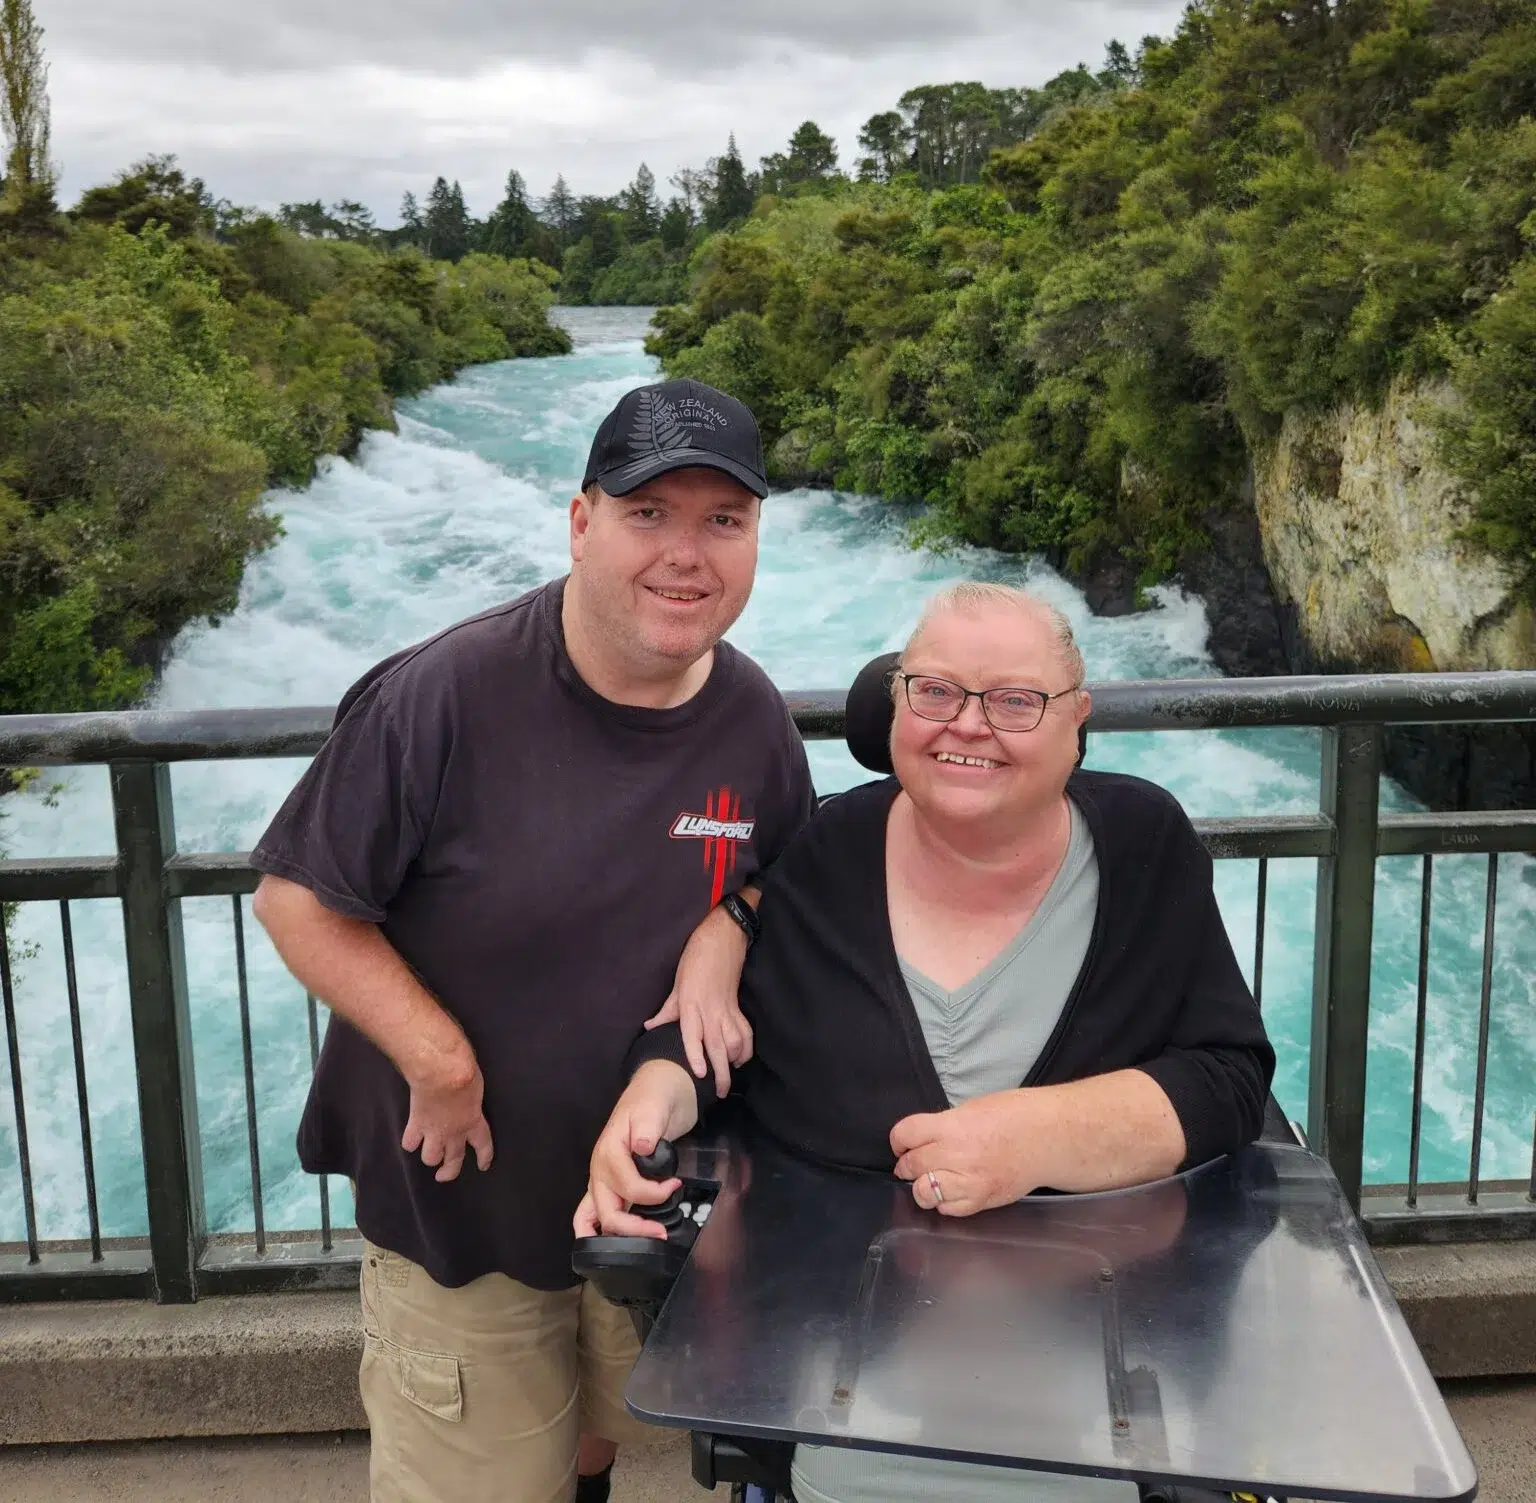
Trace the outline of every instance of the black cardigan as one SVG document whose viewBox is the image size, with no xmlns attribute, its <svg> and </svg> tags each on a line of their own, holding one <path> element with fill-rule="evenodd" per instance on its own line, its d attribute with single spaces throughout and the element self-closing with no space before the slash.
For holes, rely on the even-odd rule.
<svg viewBox="0 0 1536 1503">
<path fill-rule="evenodd" d="M 900 784 L 889 778 L 830 799 L 787 848 L 765 878 L 760 908 L 762 931 L 743 972 L 741 1004 L 755 1031 L 755 1055 L 732 1087 L 761 1125 L 787 1146 L 826 1163 L 889 1172 L 895 1163 L 887 1135 L 898 1120 L 912 1113 L 944 1111 L 949 1105 L 928 1052 L 897 960 L 889 922 L 885 873 L 885 826 Z M 1088 952 L 1062 1015 L 1023 1086 L 1057 1084 L 1135 1066 L 1161 1085 L 1179 1117 L 1187 1143 L 1186 1167 L 1205 1162 L 1258 1137 L 1275 1060 L 1253 997 L 1238 967 L 1214 897 L 1211 859 L 1175 798 L 1154 784 L 1128 776 L 1079 770 L 1067 784 L 1092 833 L 1100 880 L 1098 908 Z M 631 1070 L 652 1057 L 686 1063 L 677 1026 L 644 1034 L 630 1055 Z M 714 1102 L 713 1075 L 698 1085 L 701 1111 Z"/>
</svg>

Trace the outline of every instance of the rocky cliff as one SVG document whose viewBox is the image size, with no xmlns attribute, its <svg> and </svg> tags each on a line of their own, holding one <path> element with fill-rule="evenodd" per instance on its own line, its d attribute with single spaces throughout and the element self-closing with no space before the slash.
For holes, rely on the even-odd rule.
<svg viewBox="0 0 1536 1503">
<path fill-rule="evenodd" d="M 1536 668 L 1536 611 L 1517 599 L 1509 570 L 1458 539 L 1468 517 L 1468 500 L 1435 458 L 1432 418 L 1435 405 L 1452 400 L 1446 387 L 1397 384 L 1378 409 L 1346 405 L 1324 416 L 1289 416 L 1277 441 L 1253 461 L 1253 504 L 1291 672 L 1472 670 Z M 1406 728 L 1389 736 L 1388 767 L 1428 802 L 1449 807 L 1521 806 L 1536 801 L 1536 734 L 1527 726 L 1468 732 Z"/>
</svg>

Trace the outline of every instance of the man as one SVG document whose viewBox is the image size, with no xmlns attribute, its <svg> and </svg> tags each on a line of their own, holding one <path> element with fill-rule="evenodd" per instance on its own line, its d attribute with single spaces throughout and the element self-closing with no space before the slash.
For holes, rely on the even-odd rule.
<svg viewBox="0 0 1536 1503">
<path fill-rule="evenodd" d="M 623 1080 L 624 1055 L 645 1022 L 679 1021 L 696 1067 L 724 1087 L 751 1045 L 734 993 L 755 917 L 738 893 L 808 818 L 813 800 L 804 751 L 781 698 L 755 664 L 720 641 L 745 606 L 753 581 L 764 476 L 758 427 L 745 406 L 701 383 L 674 380 L 627 394 L 597 431 L 581 494 L 571 502 L 571 574 L 385 660 L 345 695 L 332 734 L 252 855 L 263 874 L 255 909 L 292 973 L 335 1012 L 299 1132 L 304 1168 L 351 1177 L 364 1239 L 362 1392 L 372 1431 L 372 1497 L 379 1503 L 604 1500 L 615 1446 L 638 1431 L 621 1398 L 638 1347 L 627 1316 L 576 1284 L 570 1271 L 571 1215 L 585 1188 L 587 1159 Z"/>
</svg>

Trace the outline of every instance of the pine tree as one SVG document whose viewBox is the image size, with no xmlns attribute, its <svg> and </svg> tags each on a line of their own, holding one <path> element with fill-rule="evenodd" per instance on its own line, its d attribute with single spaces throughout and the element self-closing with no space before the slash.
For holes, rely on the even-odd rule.
<svg viewBox="0 0 1536 1503">
<path fill-rule="evenodd" d="M 401 225 L 401 238 L 407 243 L 420 247 L 424 240 L 424 224 L 419 205 L 414 193 L 407 191 L 403 196 L 400 209 Z"/>
<path fill-rule="evenodd" d="M 540 217 L 555 233 L 558 245 L 562 249 L 567 245 L 578 216 L 576 200 L 562 175 L 558 175 L 556 181 L 549 194 L 542 203 Z"/>
<path fill-rule="evenodd" d="M 619 194 L 627 238 L 634 244 L 654 238 L 658 231 L 661 217 L 661 208 L 656 192 L 654 175 L 643 161 L 633 182 Z"/>
<path fill-rule="evenodd" d="M 537 227 L 537 220 L 528 199 L 525 180 L 516 169 L 508 172 L 503 198 L 486 222 L 482 248 L 490 253 L 506 257 L 533 255 L 531 246 Z"/>
<path fill-rule="evenodd" d="M 1097 77 L 1099 83 L 1106 88 L 1116 89 L 1136 86 L 1139 70 L 1129 51 L 1123 43 L 1116 39 L 1110 41 L 1106 48 L 1104 65 Z"/>
<path fill-rule="evenodd" d="M 755 200 L 755 194 L 748 180 L 735 138 L 732 132 L 725 155 L 710 162 L 713 185 L 704 214 L 706 225 L 712 230 L 721 230 L 745 218 L 751 213 Z"/>
<path fill-rule="evenodd" d="M 47 91 L 47 67 L 42 48 L 43 31 L 35 21 L 29 0 L 0 0 L 0 125 L 7 148 L 0 199 L 0 210 L 12 216 L 43 218 L 55 212 L 56 171 L 49 157 L 50 115 Z"/>
<path fill-rule="evenodd" d="M 460 185 L 456 181 L 450 186 L 442 176 L 436 179 L 428 197 L 423 226 L 426 252 L 431 258 L 456 262 L 466 254 L 469 248 L 470 225 Z"/>
</svg>

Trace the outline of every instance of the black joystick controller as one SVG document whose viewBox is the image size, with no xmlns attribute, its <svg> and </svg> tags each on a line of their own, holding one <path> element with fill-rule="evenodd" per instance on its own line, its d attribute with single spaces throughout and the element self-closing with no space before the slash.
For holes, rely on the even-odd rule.
<svg viewBox="0 0 1536 1503">
<path fill-rule="evenodd" d="M 676 1149 L 669 1140 L 661 1139 L 651 1153 L 633 1155 L 636 1170 L 646 1179 L 659 1184 L 676 1176 L 678 1161 Z M 685 1220 L 681 1207 L 685 1191 L 681 1184 L 667 1199 L 658 1205 L 650 1206 L 637 1203 L 632 1207 L 633 1212 L 666 1228 L 669 1234 Z"/>
<path fill-rule="evenodd" d="M 679 1158 L 674 1144 L 662 1139 L 650 1154 L 634 1155 L 635 1166 L 643 1177 L 657 1183 L 680 1177 L 680 1186 L 660 1205 L 633 1204 L 631 1212 L 662 1227 L 665 1237 L 599 1235 L 576 1240 L 571 1264 L 578 1276 L 593 1283 L 606 1299 L 635 1311 L 642 1333 L 654 1318 L 683 1267 L 720 1188 L 716 1182 L 678 1176 Z"/>
</svg>

